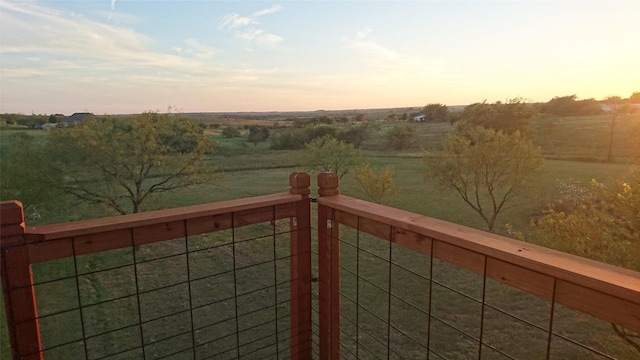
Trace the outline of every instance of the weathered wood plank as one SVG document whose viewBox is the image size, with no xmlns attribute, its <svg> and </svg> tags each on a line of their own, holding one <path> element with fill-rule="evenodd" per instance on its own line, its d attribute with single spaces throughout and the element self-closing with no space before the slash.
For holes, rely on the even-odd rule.
<svg viewBox="0 0 640 360">
<path fill-rule="evenodd" d="M 46 225 L 27 228 L 26 232 L 31 235 L 28 241 L 43 241 L 53 239 L 80 236 L 109 231 L 133 228 L 162 223 L 168 223 L 190 219 L 241 211 L 264 207 L 275 206 L 294 202 L 301 199 L 301 195 L 286 193 L 275 194 L 235 200 L 190 206 L 185 207 L 118 216 L 58 224 Z"/>
<path fill-rule="evenodd" d="M 6 201 L 0 202 L 0 234 L 2 237 L 2 246 L 5 247 L 10 246 L 15 243 L 21 245 L 24 241 L 23 235 L 25 231 L 24 215 L 22 202 L 15 201 Z"/>
<path fill-rule="evenodd" d="M 5 308 L 12 351 L 15 358 L 24 358 L 25 355 L 30 354 L 29 358 L 36 359 L 41 359 L 41 344 L 34 288 L 27 246 L 23 245 L 3 249 L 1 259 L 3 294 L 5 301 Z"/>
<path fill-rule="evenodd" d="M 432 239 L 424 235 L 418 234 L 404 229 L 394 228 L 392 238 L 392 242 L 404 247 L 415 251 L 422 254 L 429 255 L 431 254 L 432 243 Z"/>
<path fill-rule="evenodd" d="M 483 255 L 442 241 L 434 240 L 433 249 L 434 257 L 480 274 L 484 274 L 485 262 L 486 257 Z"/>
<path fill-rule="evenodd" d="M 553 297 L 553 291 L 554 281 L 553 277 L 546 275 L 493 258 L 487 258 L 487 276 L 498 281 L 536 295 L 550 301 Z"/>
<path fill-rule="evenodd" d="M 32 264 L 44 261 L 59 259 L 73 256 L 73 238 L 63 238 L 59 239 L 55 239 L 50 241 L 27 243 L 27 247 L 29 252 L 29 259 Z"/>
<path fill-rule="evenodd" d="M 318 204 L 363 217 L 409 231 L 456 246 L 559 279 L 574 283 L 622 298 L 640 300 L 640 273 L 561 252 L 460 225 L 393 208 L 339 195 L 318 198 Z"/>
<path fill-rule="evenodd" d="M 226 213 L 228 214 L 223 214 L 206 216 L 195 218 L 187 219 L 187 235 L 189 236 L 218 231 L 229 229 L 232 227 L 232 217 L 231 213 Z"/>
<path fill-rule="evenodd" d="M 312 321 L 311 312 L 312 300 L 311 293 L 312 289 L 311 284 L 311 237 L 310 214 L 310 203 L 308 199 L 299 201 L 297 205 L 297 217 L 291 218 L 290 249 L 290 277 L 291 281 L 290 298 L 290 323 L 291 327 L 290 334 L 291 358 L 295 360 L 303 360 L 310 359 L 311 355 Z"/>
<path fill-rule="evenodd" d="M 301 195 L 292 195 L 292 197 L 258 197 L 253 206 L 258 208 L 246 208 L 245 202 L 228 207 L 210 206 L 209 210 L 216 213 L 204 215 L 201 206 L 172 209 L 168 212 L 174 215 L 162 215 L 164 211 L 154 212 L 161 215 L 152 221 L 148 219 L 140 220 L 137 214 L 121 216 L 106 219 L 99 219 L 67 224 L 49 225 L 37 228 L 30 228 L 24 236 L 30 252 L 30 261 L 33 263 L 73 256 L 73 248 L 69 240 L 74 238 L 75 254 L 80 255 L 132 246 L 132 236 L 135 236 L 135 246 L 150 243 L 232 228 L 232 217 L 236 227 L 273 220 L 294 217 L 296 213 L 296 203 L 290 200 L 300 200 Z M 242 209 L 235 212 L 223 212 L 223 210 Z M 171 221 L 161 220 L 180 218 L 182 219 Z M 269 205 L 262 206 L 266 201 Z M 281 203 L 286 198 L 288 202 Z"/>
<path fill-rule="evenodd" d="M 626 328 L 640 333 L 640 298 L 636 298 L 635 302 L 623 299 L 582 286 L 561 280 L 557 282 L 556 297 L 557 302 L 615 324 L 621 325 Z"/>
<path fill-rule="evenodd" d="M 155 224 L 137 227 L 132 229 L 134 243 L 136 246 L 155 242 L 176 239 L 186 237 L 186 224 L 184 220 L 177 220 L 175 221 L 167 222 L 160 224 Z"/>
</svg>

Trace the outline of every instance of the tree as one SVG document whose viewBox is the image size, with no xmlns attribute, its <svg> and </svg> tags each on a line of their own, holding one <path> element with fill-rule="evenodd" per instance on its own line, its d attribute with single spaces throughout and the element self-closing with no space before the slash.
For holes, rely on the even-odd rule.
<svg viewBox="0 0 640 360">
<path fill-rule="evenodd" d="M 254 143 L 254 148 L 258 143 L 266 141 L 268 138 L 270 133 L 268 128 L 261 126 L 251 126 L 249 129 L 249 133 L 247 137 L 247 141 Z"/>
<path fill-rule="evenodd" d="M 363 142 L 369 138 L 370 134 L 374 131 L 374 127 L 366 123 L 359 125 L 351 126 L 346 129 L 342 131 L 338 134 L 338 138 L 343 141 L 350 144 L 354 145 L 355 148 L 359 148 Z"/>
<path fill-rule="evenodd" d="M 50 134 L 46 150 L 50 156 L 51 173 L 63 175 L 66 180 L 53 185 L 60 187 L 65 192 L 84 202 L 103 205 L 121 214 L 140 212 L 142 203 L 159 194 L 195 184 L 206 183 L 213 181 L 211 169 L 202 161 L 204 154 L 215 149 L 215 145 L 209 142 L 198 125 L 189 120 L 171 115 L 163 115 L 155 113 L 145 113 L 125 119 L 115 119 L 89 120 L 72 128 L 64 129 L 54 129 Z"/>
<path fill-rule="evenodd" d="M 410 147 L 414 145 L 417 138 L 416 127 L 412 125 L 396 125 L 391 128 L 385 135 L 387 145 L 397 150 L 401 150 Z"/>
<path fill-rule="evenodd" d="M 21 115 L 23 116 L 18 116 L 16 120 L 16 124 L 30 128 L 37 128 L 42 125 L 48 122 L 48 117 L 39 115 Z"/>
<path fill-rule="evenodd" d="M 629 103 L 636 104 L 640 104 L 640 92 L 633 92 L 629 99 L 628 98 Z"/>
<path fill-rule="evenodd" d="M 593 115 L 602 113 L 602 109 L 599 103 L 593 99 L 577 100 L 575 93 L 574 95 L 559 97 L 555 97 L 548 102 L 543 107 L 543 111 L 547 114 L 562 116 L 577 115 Z"/>
<path fill-rule="evenodd" d="M 551 248 L 600 261 L 640 271 L 640 171 L 636 171 L 631 181 L 619 184 L 611 190 L 594 179 L 588 187 L 576 182 L 563 182 L 559 188 L 557 197 L 543 212 L 541 217 L 532 220 L 532 225 L 535 230 L 535 238 L 538 243 Z"/>
<path fill-rule="evenodd" d="M 230 138 L 239 137 L 241 136 L 240 130 L 238 128 L 231 126 L 226 126 L 222 131 L 222 136 L 226 138 Z"/>
<path fill-rule="evenodd" d="M 490 231 L 494 230 L 497 217 L 515 197 L 524 196 L 533 176 L 543 167 L 543 158 L 539 149 L 517 131 L 512 134 L 476 126 L 467 128 L 464 134 L 456 133 L 449 135 L 445 142 L 444 149 L 433 157 L 424 152 L 424 160 L 428 167 L 428 176 L 436 181 L 442 187 L 451 189 L 458 193 L 462 200 L 481 216 Z"/>
<path fill-rule="evenodd" d="M 522 134 L 528 132 L 529 122 L 536 115 L 537 111 L 532 105 L 528 104 L 521 98 L 509 99 L 506 103 L 498 102 L 494 104 L 489 104 L 485 102 L 473 104 L 466 107 L 460 116 L 460 120 L 471 125 L 483 127 L 496 130 L 501 130 L 507 133 L 512 133 L 519 130 Z"/>
<path fill-rule="evenodd" d="M 326 171 L 333 172 L 341 178 L 348 173 L 351 168 L 361 163 L 361 156 L 360 151 L 353 146 L 328 135 L 322 137 L 314 139 L 307 144 L 302 156 L 302 163 L 306 165 L 309 171 L 321 172 Z"/>
<path fill-rule="evenodd" d="M 540 218 L 531 220 L 534 228 L 533 241 L 547 247 L 638 271 L 640 270 L 640 170 L 636 170 L 630 182 L 619 183 L 615 188 L 609 189 L 594 179 L 587 188 L 576 183 L 564 183 L 558 198 L 548 206 Z M 613 331 L 640 354 L 640 335 L 617 325 L 612 324 Z"/>
<path fill-rule="evenodd" d="M 388 166 L 379 171 L 371 168 L 368 163 L 363 166 L 357 167 L 354 171 L 353 176 L 356 183 L 355 192 L 368 198 L 372 201 L 379 204 L 383 202 L 383 200 L 390 199 L 396 194 L 396 188 L 394 179 L 393 179 L 395 171 L 393 166 Z"/>
<path fill-rule="evenodd" d="M 425 116 L 425 122 L 446 122 L 449 117 L 449 110 L 447 106 L 442 104 L 428 104 L 423 108 L 423 112 Z"/>
</svg>

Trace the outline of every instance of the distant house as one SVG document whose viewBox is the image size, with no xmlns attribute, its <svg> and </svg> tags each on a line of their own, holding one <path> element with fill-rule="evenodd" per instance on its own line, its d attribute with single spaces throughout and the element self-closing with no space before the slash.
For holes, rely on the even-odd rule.
<svg viewBox="0 0 640 360">
<path fill-rule="evenodd" d="M 94 117 L 95 116 L 91 113 L 75 113 L 60 122 L 60 126 L 65 127 L 73 126 L 83 122 Z"/>
<path fill-rule="evenodd" d="M 423 114 L 419 114 L 421 115 L 414 116 L 413 119 L 414 122 L 424 122 L 426 118 L 427 117 Z"/>
</svg>

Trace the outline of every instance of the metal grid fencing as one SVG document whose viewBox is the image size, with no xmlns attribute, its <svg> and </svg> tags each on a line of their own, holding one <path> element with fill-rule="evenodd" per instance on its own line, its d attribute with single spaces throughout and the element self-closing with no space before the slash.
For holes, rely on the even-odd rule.
<svg viewBox="0 0 640 360">
<path fill-rule="evenodd" d="M 45 359 L 287 359 L 291 358 L 291 283 L 300 280 L 291 278 L 290 266 L 292 256 L 290 246 L 291 232 L 288 219 L 277 220 L 274 214 L 268 221 L 215 232 L 138 245 L 134 234 L 129 247 L 76 256 L 75 246 L 71 257 L 32 264 L 32 270 L 42 354 Z"/>
<path fill-rule="evenodd" d="M 618 336 L 609 323 L 555 302 L 556 295 L 555 280 L 552 294 L 546 299 L 492 279 L 487 272 L 487 264 L 491 261 L 491 257 L 460 248 L 453 251 L 461 257 L 473 257 L 481 268 L 472 271 L 439 259 L 434 248 L 436 240 L 430 239 L 431 250 L 424 254 L 387 240 L 394 238 L 395 229 L 389 226 L 388 238 L 384 239 L 362 231 L 360 225 L 364 219 L 358 218 L 356 227 L 342 225 L 339 230 L 330 233 L 340 235 L 327 240 L 339 248 L 339 259 L 331 258 L 332 266 L 339 268 L 339 306 L 330 311 L 339 313 L 339 357 L 345 359 L 634 359 L 638 353 Z M 329 226 L 336 227 L 337 223 L 329 221 Z"/>
</svg>

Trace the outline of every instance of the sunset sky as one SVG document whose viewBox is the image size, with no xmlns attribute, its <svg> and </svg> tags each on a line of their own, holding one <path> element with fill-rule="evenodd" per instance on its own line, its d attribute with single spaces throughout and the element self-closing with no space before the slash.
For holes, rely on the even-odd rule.
<svg viewBox="0 0 640 360">
<path fill-rule="evenodd" d="M 640 90 L 640 1 L 240 1 L 124 1 L 10 1 L 0 0 L 0 113 L 38 114 L 88 112 L 99 114 L 135 113 L 150 110 L 166 111 L 169 105 L 179 112 L 326 110 L 423 106 L 430 103 L 461 105 L 484 101 L 493 102 L 517 97 L 545 102 L 553 97 L 576 94 L 580 99 L 617 95 L 625 98 Z"/>
</svg>

